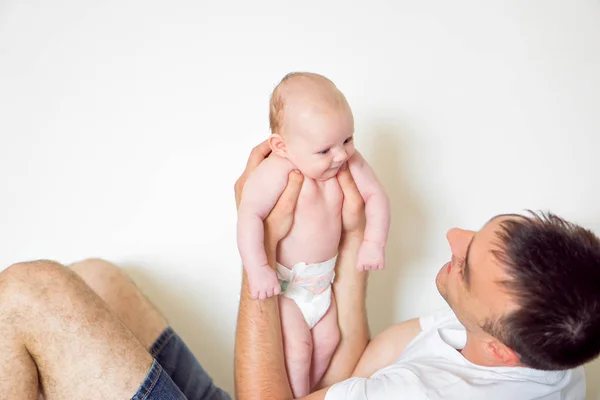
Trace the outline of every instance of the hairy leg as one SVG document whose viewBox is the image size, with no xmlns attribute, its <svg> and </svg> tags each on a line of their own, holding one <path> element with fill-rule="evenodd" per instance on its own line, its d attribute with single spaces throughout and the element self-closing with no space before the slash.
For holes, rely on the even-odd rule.
<svg viewBox="0 0 600 400">
<path fill-rule="evenodd" d="M 45 399 L 86 398 L 120 399 L 131 398 L 145 377 L 152 363 L 152 358 L 136 338 L 108 308 L 106 304 L 71 270 L 51 261 L 39 261 L 12 265 L 0 274 L 0 349 L 0 393 L 7 399 L 24 399 L 35 398 L 38 375 Z"/>
<path fill-rule="evenodd" d="M 157 338 L 168 326 L 167 320 L 158 310 L 143 294 L 127 274 L 119 267 L 109 262 L 99 259 L 89 259 L 71 265 L 70 268 L 85 281 L 88 286 L 106 303 L 108 307 L 136 337 L 146 349 L 149 349 Z"/>
<path fill-rule="evenodd" d="M 310 384 L 311 390 L 319 383 L 328 367 L 332 357 L 339 343 L 340 337 L 340 332 L 337 317 L 337 308 L 334 295 L 332 291 L 331 305 L 327 312 L 319 322 L 313 327 L 312 332 L 313 351 L 310 375 Z"/>
<path fill-rule="evenodd" d="M 280 296 L 280 314 L 285 361 L 289 382 L 295 399 L 296 398 L 304 397 L 310 393 L 310 369 L 312 353 L 312 340 L 310 330 L 297 304 L 292 300 L 284 296 Z"/>
<path fill-rule="evenodd" d="M 30 354 L 24 347 L 18 333 L 11 329 L 2 322 L 8 318 L 3 309 L 0 312 L 0 392 L 4 398 L 9 399 L 30 400 L 38 398 L 38 372 L 36 367 Z M 2 287 L 0 284 L 0 291 Z"/>
</svg>

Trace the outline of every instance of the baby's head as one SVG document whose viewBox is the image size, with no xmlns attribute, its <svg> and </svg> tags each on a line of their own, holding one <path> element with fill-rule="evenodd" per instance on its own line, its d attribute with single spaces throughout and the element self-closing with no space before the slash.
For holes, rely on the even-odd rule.
<svg viewBox="0 0 600 400">
<path fill-rule="evenodd" d="M 272 151 L 276 154 L 287 159 L 307 177 L 318 180 L 325 180 L 335 176 L 343 164 L 354 152 L 353 136 L 354 132 L 353 114 L 344 96 L 330 80 L 320 75 L 311 73 L 292 73 L 285 76 L 272 93 L 270 105 L 270 125 L 272 134 L 269 140 Z"/>
</svg>

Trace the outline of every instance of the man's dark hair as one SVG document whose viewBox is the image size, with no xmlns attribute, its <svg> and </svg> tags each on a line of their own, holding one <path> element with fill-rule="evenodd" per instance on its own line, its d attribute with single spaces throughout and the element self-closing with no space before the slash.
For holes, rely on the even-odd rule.
<svg viewBox="0 0 600 400">
<path fill-rule="evenodd" d="M 579 366 L 600 355 L 600 239 L 590 231 L 550 213 L 532 213 L 531 217 L 512 218 L 502 221 L 497 244 L 500 250 L 494 251 L 495 256 L 502 264 L 509 277 L 503 284 L 516 301 L 518 309 L 483 327 L 486 331 L 500 340 L 519 355 L 522 363 L 529 367 L 544 370 L 562 370 Z"/>
</svg>

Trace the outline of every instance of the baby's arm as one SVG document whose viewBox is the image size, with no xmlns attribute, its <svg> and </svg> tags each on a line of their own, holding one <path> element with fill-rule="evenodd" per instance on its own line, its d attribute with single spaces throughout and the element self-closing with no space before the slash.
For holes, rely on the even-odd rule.
<svg viewBox="0 0 600 400">
<path fill-rule="evenodd" d="M 357 267 L 360 269 L 384 269 L 384 264 L 385 246 L 387 242 L 390 224 L 390 206 L 388 197 L 383 187 L 379 182 L 374 172 L 371 167 L 357 150 L 354 155 L 348 160 L 348 166 L 356 185 L 364 200 L 365 204 L 366 225 L 363 244 L 359 250 Z"/>
<path fill-rule="evenodd" d="M 268 263 L 264 245 L 264 227 L 263 222 L 275 205 L 279 197 L 286 187 L 288 176 L 294 166 L 290 162 L 282 158 L 272 155 L 264 161 L 252 172 L 244 186 L 238 211 L 237 238 L 238 247 L 244 267 L 248 275 L 251 297 L 261 299 L 279 294 L 280 286 L 273 268 Z"/>
</svg>

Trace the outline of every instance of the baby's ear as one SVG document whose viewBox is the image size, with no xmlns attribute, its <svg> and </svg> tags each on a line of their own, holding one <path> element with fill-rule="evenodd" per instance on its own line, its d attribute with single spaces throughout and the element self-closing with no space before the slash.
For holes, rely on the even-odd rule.
<svg viewBox="0 0 600 400">
<path fill-rule="evenodd" d="M 278 134 L 274 133 L 268 139 L 272 152 L 277 155 L 284 158 L 287 158 L 286 144 L 282 136 Z"/>
</svg>

